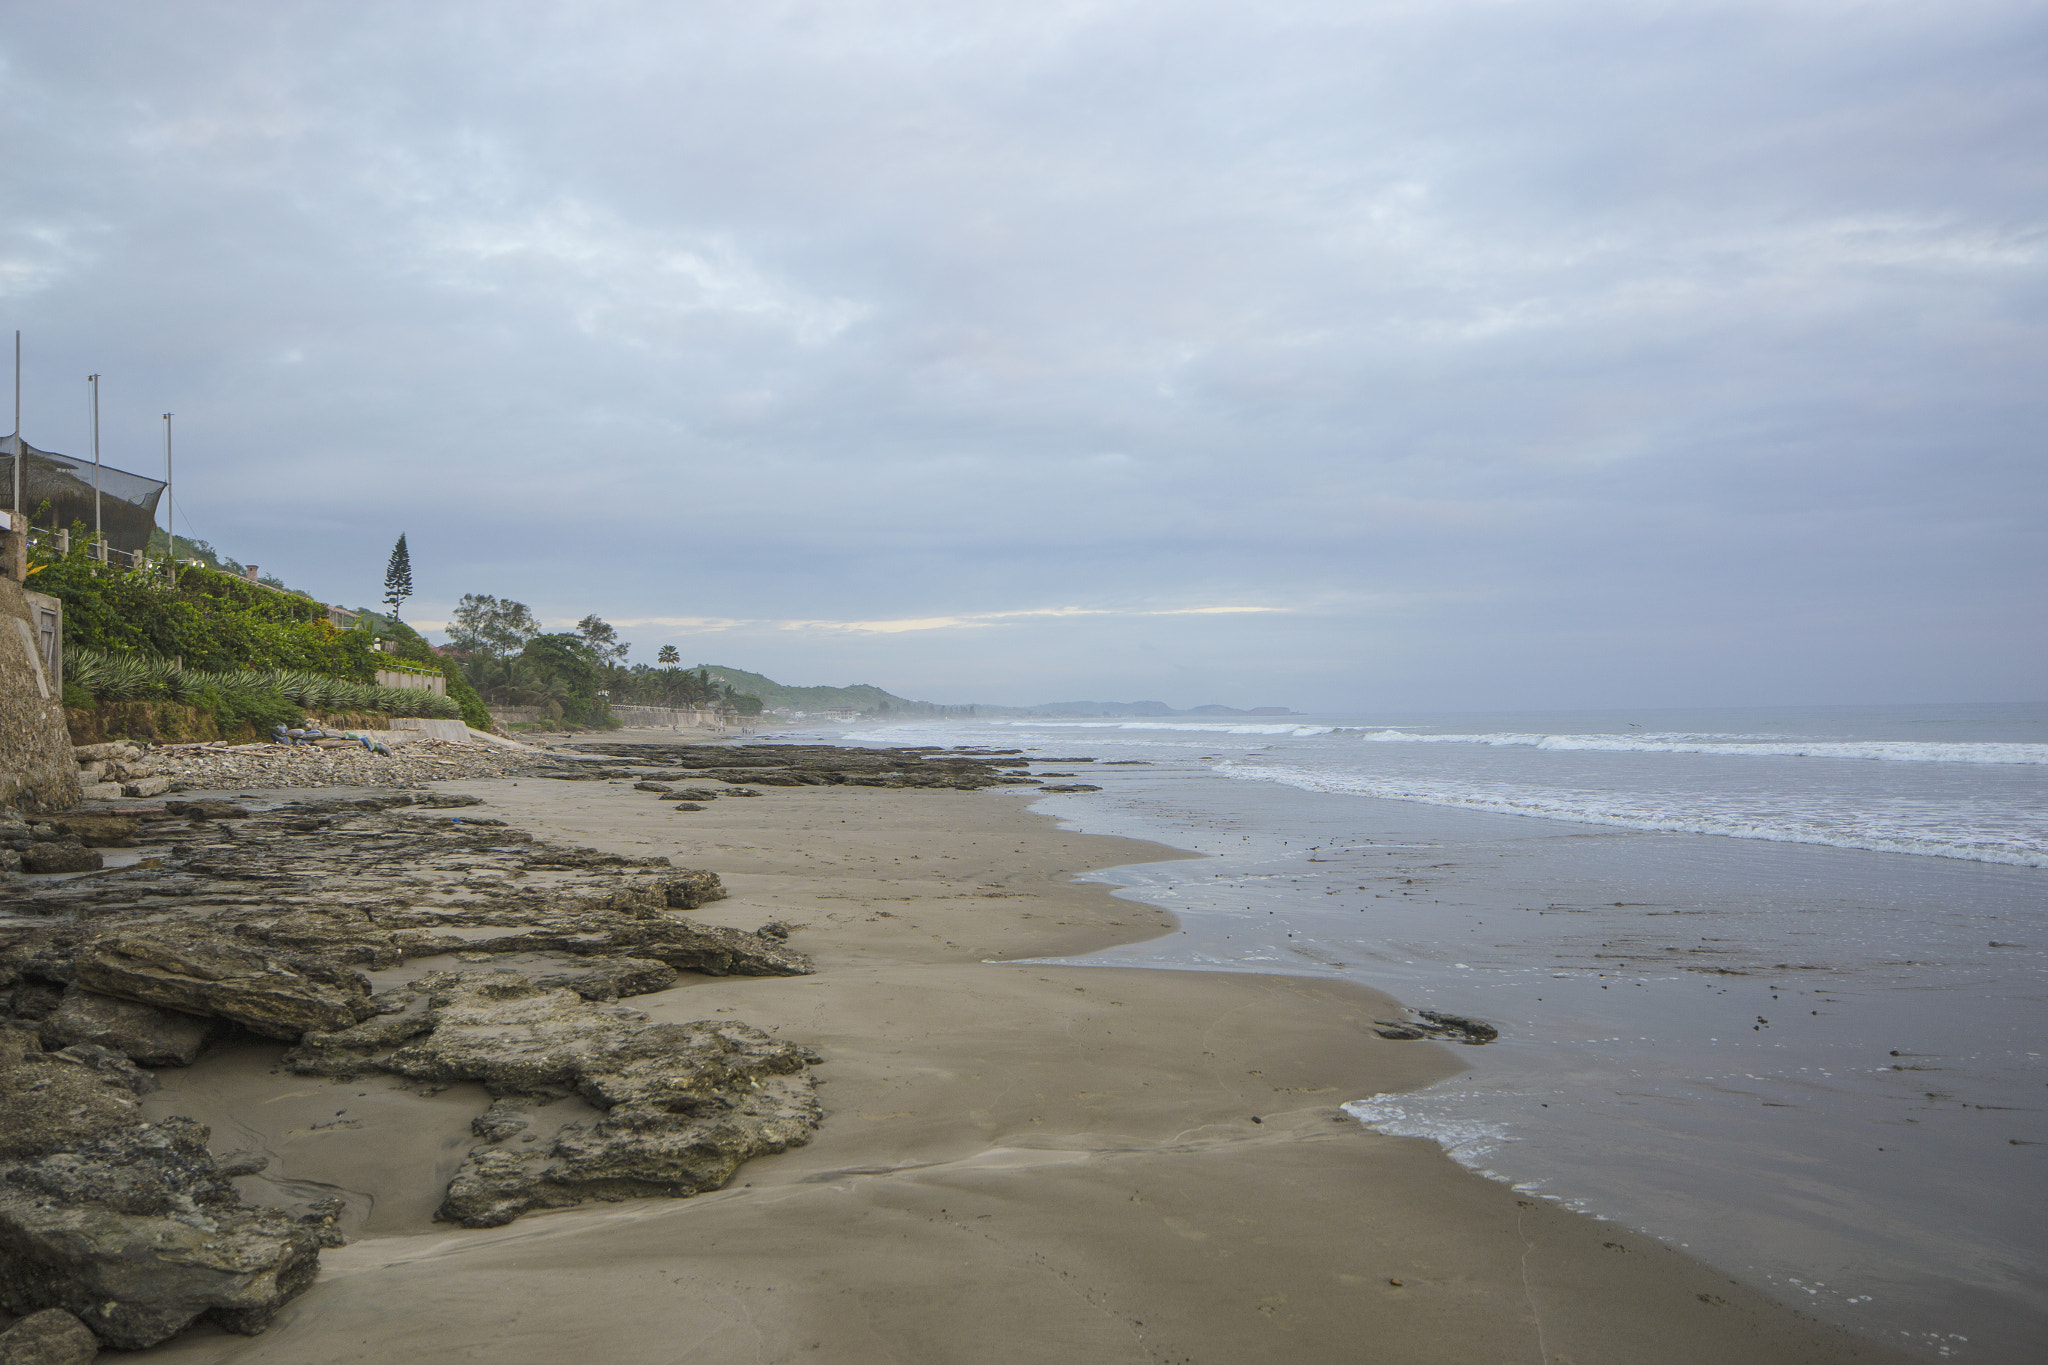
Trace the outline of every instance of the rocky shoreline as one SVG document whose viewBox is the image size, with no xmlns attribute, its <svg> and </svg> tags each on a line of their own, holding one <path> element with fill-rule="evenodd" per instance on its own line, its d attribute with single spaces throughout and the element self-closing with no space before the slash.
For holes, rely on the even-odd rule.
<svg viewBox="0 0 2048 1365">
<path fill-rule="evenodd" d="M 659 1024 L 619 1001 L 672 988 L 682 977 L 803 975 L 812 967 L 777 923 L 752 932 L 692 922 L 687 913 L 726 894 L 715 872 L 549 843 L 467 810 L 477 798 L 422 790 L 432 775 L 503 776 L 626 784 L 683 812 L 773 786 L 907 787 L 957 791 L 1031 782 L 1015 755 L 768 745 L 679 748 L 601 744 L 594 757 L 438 745 L 394 758 L 355 749 L 196 746 L 149 755 L 172 785 L 270 788 L 269 794 L 101 806 L 0 829 L 14 863 L 0 873 L 9 895 L 0 923 L 0 1306 L 26 1317 L 0 1339 L 0 1360 L 21 1333 L 77 1344 L 48 1313 L 69 1313 L 102 1345 L 135 1350 L 167 1340 L 200 1319 L 251 1334 L 316 1278 L 320 1248 L 342 1242 L 338 1199 L 275 1207 L 250 1202 L 235 1184 L 263 1163 L 211 1149 L 212 1134 L 188 1117 L 145 1121 L 140 1098 L 156 1089 L 159 1068 L 188 1066 L 239 1035 L 284 1043 L 279 1065 L 305 1077 L 389 1076 L 426 1094 L 472 1082 L 488 1095 L 437 1217 L 467 1227 L 499 1226 L 530 1210 L 639 1196 L 679 1196 L 724 1186 L 747 1158 L 807 1143 L 821 1118 L 809 1073 L 819 1054 L 730 1018 Z M 359 784 L 373 773 L 385 782 L 372 792 L 290 794 L 294 786 Z"/>
</svg>

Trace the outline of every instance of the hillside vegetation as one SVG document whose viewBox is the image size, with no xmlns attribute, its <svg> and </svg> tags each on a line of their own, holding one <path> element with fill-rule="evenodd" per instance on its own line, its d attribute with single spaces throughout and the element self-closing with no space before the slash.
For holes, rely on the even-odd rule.
<svg viewBox="0 0 2048 1365">
<path fill-rule="evenodd" d="M 969 714 L 975 708 L 939 705 L 902 698 L 873 685 L 827 686 L 795 686 L 782 684 L 755 672 L 724 665 L 704 664 L 699 666 L 717 680 L 723 680 L 736 690 L 759 698 L 766 709 L 784 709 L 814 713 L 844 708 L 871 715 L 932 716 Z"/>
</svg>

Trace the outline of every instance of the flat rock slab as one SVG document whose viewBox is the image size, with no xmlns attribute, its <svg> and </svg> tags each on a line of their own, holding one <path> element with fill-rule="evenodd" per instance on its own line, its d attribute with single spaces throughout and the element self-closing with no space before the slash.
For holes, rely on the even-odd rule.
<svg viewBox="0 0 2048 1365">
<path fill-rule="evenodd" d="M 114 997 L 75 986 L 66 991 L 58 1007 L 41 1021 L 40 1035 L 46 1048 L 55 1051 L 78 1043 L 105 1047 L 145 1066 L 187 1066 L 196 1060 L 217 1023 L 213 1019 Z"/>
<path fill-rule="evenodd" d="M 996 785 L 1029 784 L 1036 780 L 1013 774 L 1028 760 L 994 753 L 966 754 L 924 749 L 879 749 L 791 744 L 677 746 L 600 743 L 574 746 L 583 751 L 664 768 L 656 774 L 636 773 L 640 790 L 659 790 L 662 784 L 684 778 L 711 779 L 727 783 L 766 786 L 850 786 L 974 790 Z M 624 770 L 593 766 L 587 770 L 565 770 L 546 774 L 581 780 L 630 775 Z"/>
<path fill-rule="evenodd" d="M 384 1000 L 395 1013 L 336 1034 L 310 1035 L 286 1060 L 301 1073 L 347 1076 L 378 1070 L 437 1085 L 477 1080 L 499 1101 L 473 1127 L 481 1139 L 451 1180 L 439 1217 L 468 1227 L 498 1226 L 531 1209 L 562 1207 L 595 1198 L 691 1194 L 723 1186 L 751 1156 L 786 1150 L 810 1140 L 821 1114 L 806 1067 L 816 1054 L 733 1020 L 657 1025 L 635 1010 L 592 1004 L 577 993 L 503 970 L 432 974 Z M 574 1095 L 605 1112 L 595 1123 L 547 1121 L 546 1107 Z"/>
<path fill-rule="evenodd" d="M 361 973 L 313 955 L 268 950 L 236 942 L 223 935 L 188 932 L 158 936 L 130 933 L 93 941 L 79 952 L 72 963 L 78 983 L 96 992 L 184 1013 L 229 1019 L 267 1036 L 294 1041 L 306 1031 L 345 1028 L 370 1014 L 368 981 Z"/>
<path fill-rule="evenodd" d="M 22 854 L 22 868 L 30 873 L 66 873 L 99 870 L 103 865 L 103 856 L 95 849 L 86 847 L 75 839 L 33 842 Z"/>
</svg>

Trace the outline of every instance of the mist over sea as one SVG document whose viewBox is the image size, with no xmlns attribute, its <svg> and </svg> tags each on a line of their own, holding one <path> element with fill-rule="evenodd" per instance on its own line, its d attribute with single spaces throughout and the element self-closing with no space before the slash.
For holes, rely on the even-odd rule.
<svg viewBox="0 0 2048 1365">
<path fill-rule="evenodd" d="M 1421 1007 L 1474 1016 L 1501 1028 L 1499 1043 L 1460 1050 L 1469 1072 L 1416 1095 L 1331 1097 L 1374 1128 L 1435 1139 L 1471 1168 L 1671 1243 L 1803 1307 L 1938 1359 L 2026 1361 L 2048 1335 L 2048 1243 L 2037 1212 L 2048 1205 L 2048 705 L 1946 706 L 1228 719 L 942 721 L 824 730 L 847 743 L 976 745 L 1096 759 L 1064 770 L 1104 791 L 1045 797 L 1040 807 L 1080 830 L 1148 838 L 1213 856 L 1096 874 L 1182 917 L 1180 934 L 1091 956 L 1092 963 L 1342 975 Z"/>
</svg>

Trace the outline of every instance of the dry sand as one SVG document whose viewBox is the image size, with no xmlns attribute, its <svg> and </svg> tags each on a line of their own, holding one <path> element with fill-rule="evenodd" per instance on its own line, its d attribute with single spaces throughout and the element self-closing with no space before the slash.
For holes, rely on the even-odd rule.
<svg viewBox="0 0 2048 1365">
<path fill-rule="evenodd" d="M 820 1049 L 826 1124 L 809 1147 L 746 1165 L 735 1187 L 689 1200 L 592 1205 L 471 1232 L 426 1222 L 484 1099 L 457 1088 L 426 1102 L 380 1082 L 334 1083 L 268 1074 L 274 1051 L 257 1045 L 172 1076 L 153 1107 L 215 1123 L 217 1145 L 266 1149 L 301 1194 L 327 1185 L 349 1193 L 355 1242 L 324 1255 L 321 1281 L 254 1340 L 203 1331 L 150 1353 L 161 1362 L 576 1361 L 655 1365 L 683 1362 L 1810 1362 L 1899 1360 L 1887 1349 L 1806 1319 L 1659 1244 L 1529 1198 L 1458 1168 L 1429 1143 L 1370 1134 L 1340 1114 L 1341 1101 L 1427 1084 L 1459 1070 L 1458 1048 L 1378 1039 L 1368 1026 L 1395 1002 L 1341 982 L 1275 976 L 990 964 L 983 959 L 1063 955 L 1174 931 L 1170 915 L 1070 880 L 1084 869 L 1183 855 L 1153 845 L 1062 832 L 1013 792 L 779 789 L 681 814 L 624 785 L 526 780 L 451 784 L 489 798 L 490 812 L 541 835 L 623 852 L 660 852 L 721 873 L 733 896 L 694 915 L 749 928 L 779 918 L 821 969 L 814 978 L 702 981 L 629 1002 L 664 1020 L 735 1016 Z"/>
</svg>

